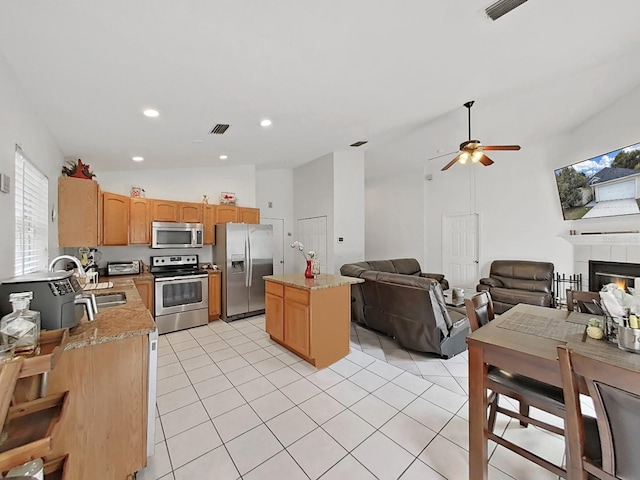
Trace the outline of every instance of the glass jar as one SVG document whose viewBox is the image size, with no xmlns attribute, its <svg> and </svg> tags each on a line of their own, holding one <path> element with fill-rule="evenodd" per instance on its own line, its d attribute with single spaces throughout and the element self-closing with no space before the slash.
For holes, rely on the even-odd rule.
<svg viewBox="0 0 640 480">
<path fill-rule="evenodd" d="M 4 344 L 10 343 L 15 345 L 15 355 L 26 355 L 37 354 L 39 350 L 39 341 L 41 320 L 40 319 L 40 313 L 29 309 L 31 299 L 33 298 L 33 292 L 29 292 L 11 293 L 9 299 L 13 308 L 13 312 L 6 315 L 0 320 L 0 328 L 1 342 Z"/>
</svg>

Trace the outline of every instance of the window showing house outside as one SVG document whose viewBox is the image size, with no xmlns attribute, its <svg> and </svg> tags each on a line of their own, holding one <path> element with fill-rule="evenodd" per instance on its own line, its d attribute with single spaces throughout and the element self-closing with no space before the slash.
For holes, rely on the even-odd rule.
<svg viewBox="0 0 640 480">
<path fill-rule="evenodd" d="M 20 275 L 46 269 L 48 258 L 48 178 L 26 158 L 20 147 L 16 146 L 15 161 L 15 275 Z"/>
</svg>

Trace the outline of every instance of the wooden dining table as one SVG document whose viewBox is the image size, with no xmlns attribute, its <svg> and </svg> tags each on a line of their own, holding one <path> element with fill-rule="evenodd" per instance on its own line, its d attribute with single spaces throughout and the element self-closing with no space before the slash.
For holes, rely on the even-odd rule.
<svg viewBox="0 0 640 480">
<path fill-rule="evenodd" d="M 467 340 L 469 353 L 469 480 L 486 480 L 488 473 L 487 373 L 490 366 L 495 366 L 516 374 L 520 374 L 558 387 L 562 386 L 557 350 L 558 345 L 566 345 L 573 350 L 593 358 L 637 371 L 640 379 L 640 355 L 620 350 L 617 345 L 603 340 L 595 340 L 586 336 L 586 324 L 594 315 L 523 304 L 519 304 L 468 336 Z"/>
</svg>

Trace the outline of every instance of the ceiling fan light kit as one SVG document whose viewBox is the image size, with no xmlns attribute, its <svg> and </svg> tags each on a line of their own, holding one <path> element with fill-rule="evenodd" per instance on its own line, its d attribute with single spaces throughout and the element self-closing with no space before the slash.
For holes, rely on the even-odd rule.
<svg viewBox="0 0 640 480">
<path fill-rule="evenodd" d="M 469 140 L 461 143 L 459 148 L 460 150 L 459 154 L 442 168 L 441 171 L 447 170 L 457 162 L 461 164 L 466 164 L 470 159 L 472 163 L 480 163 L 485 166 L 493 165 L 494 161 L 489 158 L 484 152 L 487 151 L 515 151 L 521 148 L 519 145 L 484 145 L 478 140 L 471 139 L 471 111 L 474 101 L 470 101 L 463 104 L 468 111 L 468 134 Z"/>
</svg>

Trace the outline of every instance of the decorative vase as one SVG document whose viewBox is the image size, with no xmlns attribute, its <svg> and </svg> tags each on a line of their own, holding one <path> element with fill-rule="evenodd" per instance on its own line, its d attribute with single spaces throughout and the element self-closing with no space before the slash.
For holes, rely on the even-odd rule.
<svg viewBox="0 0 640 480">
<path fill-rule="evenodd" d="M 312 270 L 312 261 L 310 260 L 306 260 L 306 269 L 304 273 L 306 279 L 307 278 L 314 278 L 314 276 Z"/>
</svg>

